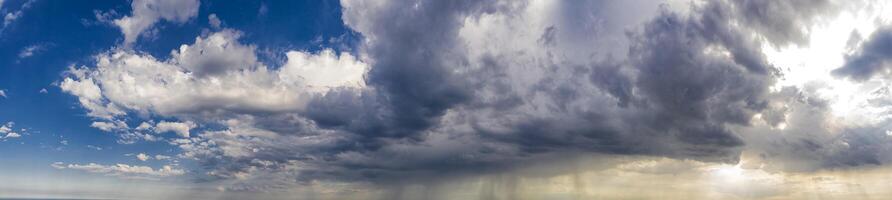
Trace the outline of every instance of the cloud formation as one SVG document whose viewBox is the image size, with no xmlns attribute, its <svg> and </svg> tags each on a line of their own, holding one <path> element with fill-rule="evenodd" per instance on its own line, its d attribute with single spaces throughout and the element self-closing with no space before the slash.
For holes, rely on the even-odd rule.
<svg viewBox="0 0 892 200">
<path fill-rule="evenodd" d="M 32 7 L 33 3 L 37 0 L 27 0 L 18 10 L 10 11 L 12 12 L 7 12 L 3 17 L 3 24 L 1 28 L 0 26 L 0 33 L 4 30 L 10 25 L 16 21 L 16 20 L 22 16 L 24 11 Z M 0 6 L 2 6 L 3 1 L 0 1 Z"/>
<path fill-rule="evenodd" d="M 136 158 L 141 161 L 146 161 L 151 158 L 147 155 L 143 153 L 140 153 L 136 155 Z"/>
<path fill-rule="evenodd" d="M 124 35 L 124 42 L 125 46 L 133 43 L 148 30 L 154 26 L 158 22 L 162 19 L 174 23 L 183 23 L 195 17 L 198 13 L 198 9 L 200 5 L 200 1 L 196 0 L 168 1 L 162 0 L 133 0 L 131 4 L 132 11 L 131 15 L 118 19 L 112 21 L 121 31 Z"/>
<path fill-rule="evenodd" d="M 888 27 L 883 27 L 872 34 L 864 41 L 860 45 L 853 54 L 847 56 L 845 65 L 833 71 L 834 75 L 850 78 L 854 80 L 863 81 L 878 75 L 887 75 L 889 72 L 889 62 L 892 57 L 892 28 Z"/>
<path fill-rule="evenodd" d="M 210 24 L 212 28 L 217 29 L 221 28 L 222 22 L 217 16 L 217 15 L 213 13 L 209 15 L 208 16 L 208 20 L 209 26 Z"/>
<path fill-rule="evenodd" d="M 0 125 L 0 139 L 6 140 L 7 139 L 14 138 L 18 138 L 22 136 L 21 133 L 25 131 L 25 129 L 21 129 L 17 132 L 14 128 L 15 123 L 13 122 L 7 122 L 7 123 Z"/>
<path fill-rule="evenodd" d="M 237 40 L 239 34 L 231 30 L 224 30 L 205 37 L 196 38 L 195 45 L 184 45 L 172 53 L 170 60 L 158 60 L 148 55 L 137 54 L 121 50 L 98 55 L 96 68 L 79 67 L 69 70 L 70 77 L 65 78 L 60 85 L 63 91 L 76 95 L 92 117 L 111 119 L 131 111 L 147 114 L 152 113 L 168 116 L 185 116 L 204 117 L 199 115 L 258 113 L 276 113 L 303 110 L 316 90 L 326 90 L 339 87 L 360 87 L 355 79 L 360 79 L 365 65 L 345 53 L 339 55 L 326 51 L 318 55 L 296 52 L 289 53 L 289 63 L 277 69 L 270 69 L 257 61 L 252 47 L 240 44 Z M 336 67 L 360 72 L 341 77 L 334 77 L 326 71 Z"/>
<path fill-rule="evenodd" d="M 57 169 L 68 169 L 77 170 L 123 178 L 136 179 L 143 179 L 156 180 L 164 177 L 179 176 L 185 174 L 184 170 L 175 168 L 169 165 L 165 165 L 158 169 L 153 169 L 152 167 L 144 166 L 122 164 L 108 165 L 102 165 L 94 163 L 84 164 L 67 164 L 60 162 L 56 162 L 50 165 Z"/>
<path fill-rule="evenodd" d="M 190 134 L 190 130 L 196 127 L 195 123 L 190 121 L 182 122 L 170 122 L 162 121 L 157 124 L 154 129 L 155 133 L 174 132 L 181 137 L 189 138 Z"/>
<path fill-rule="evenodd" d="M 31 45 L 24 48 L 19 52 L 18 57 L 20 59 L 22 59 L 27 58 L 46 50 L 47 46 L 45 45 Z"/>
<path fill-rule="evenodd" d="M 171 52 L 168 58 L 159 58 L 137 51 L 114 49 L 95 56 L 95 63 L 71 68 L 59 87 L 77 98 L 98 129 L 119 133 L 128 140 L 162 140 L 183 150 L 179 157 L 196 160 L 202 167 L 201 179 L 228 183 L 228 190 L 271 190 L 319 181 L 391 183 L 417 181 L 516 170 L 535 163 L 552 162 L 561 163 L 578 156 L 597 154 L 664 157 L 701 162 L 737 164 L 743 156 L 768 165 L 765 169 L 803 171 L 884 163 L 888 160 L 881 127 L 834 126 L 825 101 L 809 88 L 774 88 L 784 74 L 765 57 L 764 48 L 806 45 L 811 25 L 840 10 L 832 1 L 738 1 L 712 0 L 682 5 L 687 9 L 673 8 L 661 1 L 571 3 L 556 1 L 414 1 L 408 2 L 342 0 L 344 24 L 364 37 L 354 53 L 330 50 L 286 52 L 287 61 L 280 66 L 267 66 L 259 60 L 256 46 L 239 41 L 243 33 L 228 28 L 205 34 Z M 836 74 L 863 79 L 884 68 L 883 30 L 871 36 Z M 182 23 L 195 15 L 185 10 L 150 15 L 136 13 L 140 5 L 135 0 L 132 20 L 153 19 L 124 27 L 127 44 L 160 18 Z M 619 10 L 635 8 L 648 15 L 625 17 Z M 219 30 L 219 19 L 210 14 L 211 25 Z M 166 132 L 175 132 L 177 137 L 162 136 Z M 154 118 L 167 119 L 155 124 Z"/>
</svg>

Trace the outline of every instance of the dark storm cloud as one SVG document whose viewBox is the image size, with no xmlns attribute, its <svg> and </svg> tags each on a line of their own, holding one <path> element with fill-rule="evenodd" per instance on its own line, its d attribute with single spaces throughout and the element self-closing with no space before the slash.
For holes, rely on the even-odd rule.
<svg viewBox="0 0 892 200">
<path fill-rule="evenodd" d="M 762 160 L 766 170 L 777 170 L 801 172 L 875 165 L 887 163 L 892 160 L 889 154 L 885 153 L 890 149 L 889 138 L 886 132 L 890 127 L 890 122 L 886 120 L 875 125 L 863 126 L 850 126 L 834 128 L 829 127 L 839 126 L 830 112 L 829 104 L 826 100 L 814 95 L 814 88 L 799 89 L 794 87 L 786 87 L 780 91 L 772 94 L 770 98 L 785 103 L 782 109 L 785 114 L 785 129 L 774 129 L 766 127 L 755 127 L 751 130 L 744 131 L 743 136 L 747 138 L 749 149 L 758 156 L 753 160 Z"/>
<path fill-rule="evenodd" d="M 809 30 L 810 25 L 817 18 L 832 15 L 837 7 L 832 4 L 829 0 L 796 0 L 782 1 L 760 0 L 727 1 L 735 7 L 734 12 L 737 18 L 749 27 L 758 32 L 770 42 L 776 45 L 781 45 L 792 43 L 799 45 L 807 45 Z"/>
<path fill-rule="evenodd" d="M 621 67 L 624 67 L 623 63 L 615 63 L 608 61 L 608 62 L 599 67 L 594 67 L 591 69 L 590 76 L 591 81 L 602 90 L 607 91 L 612 96 L 616 98 L 620 107 L 627 107 L 630 103 L 634 103 L 635 99 L 634 98 L 634 79 L 628 73 L 624 73 Z"/>
<path fill-rule="evenodd" d="M 239 190 L 264 190 L 281 188 L 283 184 L 302 184 L 318 180 L 388 183 L 505 171 L 540 162 L 560 162 L 578 155 L 598 154 L 647 155 L 715 162 L 733 163 L 738 161 L 744 143 L 735 127 L 748 127 L 756 114 L 763 114 L 765 120 L 774 125 L 782 123 L 787 110 L 771 106 L 773 101 L 789 101 L 769 94 L 769 89 L 780 75 L 761 50 L 764 43 L 780 46 L 806 42 L 807 30 L 796 28 L 808 25 L 832 5 L 824 1 L 734 1 L 714 0 L 692 5 L 689 13 L 677 13 L 665 7 L 642 24 L 601 23 L 611 18 L 599 12 L 609 12 L 601 2 L 576 5 L 571 2 L 560 2 L 555 15 L 542 17 L 551 21 L 537 28 L 530 28 L 522 16 L 529 3 L 523 2 L 418 0 L 414 1 L 343 1 L 345 24 L 364 36 L 359 57 L 372 66 L 365 77 L 365 87 L 337 87 L 310 97 L 305 108 L 277 109 L 268 112 L 232 111 L 215 104 L 201 112 L 189 110 L 183 115 L 196 122 L 222 125 L 224 130 L 202 132 L 196 137 L 169 141 L 184 150 L 184 156 L 198 160 L 212 180 L 245 180 L 232 188 Z M 821 149 L 833 140 L 813 141 L 795 137 L 788 150 L 795 152 Z M 864 150 L 852 149 L 839 162 L 846 164 L 872 163 Z M 628 41 L 600 43 L 598 37 L 612 32 L 624 37 Z M 869 138 L 852 136 L 850 141 L 871 144 Z M 601 52 L 624 52 L 620 55 L 602 55 Z M 516 41 L 499 41 L 502 36 Z M 886 50 L 886 45 L 871 49 Z"/>
<path fill-rule="evenodd" d="M 390 22 L 371 27 L 348 20 L 371 40 L 365 50 L 374 61 L 369 82 L 382 93 L 334 92 L 311 104 L 307 116 L 321 126 L 339 128 L 356 133 L 363 143 L 372 142 L 375 148 L 343 150 L 372 158 L 350 161 L 353 169 L 377 167 L 383 175 L 389 170 L 444 171 L 501 166 L 529 159 L 535 155 L 557 152 L 586 152 L 657 155 L 715 161 L 734 162 L 743 144 L 739 137 L 727 128 L 727 124 L 748 125 L 751 117 L 765 108 L 767 89 L 775 80 L 774 68 L 767 64 L 755 36 L 746 30 L 727 26 L 736 19 L 722 13 L 735 8 L 717 1 L 698 9 L 687 17 L 665 10 L 657 17 L 644 25 L 642 33 L 631 33 L 632 46 L 626 61 L 596 61 L 590 65 L 566 65 L 554 59 L 538 66 L 555 69 L 544 71 L 543 78 L 529 88 L 519 88 L 509 75 L 513 57 L 494 54 L 470 61 L 464 46 L 458 45 L 457 31 L 463 19 L 489 12 L 497 13 L 504 10 L 487 9 L 484 2 L 446 4 L 422 1 L 409 10 L 402 7 L 408 4 L 383 3 L 382 7 L 361 14 L 365 20 Z M 389 148 L 400 145 L 418 148 L 445 145 L 430 138 L 437 134 L 451 135 L 456 140 L 476 141 L 459 147 L 468 149 L 439 149 L 446 152 L 417 151 L 413 157 L 435 157 L 439 153 L 449 155 L 447 161 L 426 158 L 402 160 L 396 165 L 385 157 L 398 157 Z M 556 46 L 561 28 L 549 26 L 536 41 L 545 48 Z M 540 115 L 529 109 L 537 97 L 553 108 Z M 452 71 L 466 69 L 468 64 L 479 67 L 471 74 L 456 74 Z M 617 102 L 606 107 L 595 99 L 615 98 Z M 460 117 L 442 119 L 449 109 Z M 374 134 L 382 134 L 394 139 L 374 139 Z M 418 132 L 410 137 L 407 131 Z M 517 116 L 509 120 L 503 116 Z"/>
<path fill-rule="evenodd" d="M 885 27 L 878 30 L 866 39 L 854 53 L 846 57 L 846 62 L 842 67 L 833 71 L 834 76 L 847 77 L 855 80 L 862 81 L 869 79 L 876 75 L 884 75 L 888 74 L 889 62 L 892 57 L 892 28 Z"/>
<path fill-rule="evenodd" d="M 412 3 L 385 2 L 377 4 L 362 2 L 347 7 L 346 23 L 365 36 L 369 42 L 363 47 L 372 64 L 367 89 L 337 89 L 311 101 L 306 111 L 299 113 L 312 125 L 290 130 L 288 118 L 261 118 L 257 127 L 276 132 L 301 132 L 280 141 L 263 141 L 229 138 L 233 142 L 268 148 L 248 157 L 208 163 L 209 169 L 216 169 L 223 178 L 250 168 L 277 171 L 283 163 L 298 160 L 306 165 L 326 167 L 302 169 L 297 181 L 318 180 L 390 182 L 408 177 L 423 179 L 446 174 L 470 174 L 500 171 L 559 154 L 600 153 L 632 155 L 651 155 L 719 162 L 736 162 L 744 143 L 730 125 L 748 126 L 754 114 L 770 111 L 768 89 L 778 76 L 776 69 L 767 62 L 761 48 L 763 40 L 776 44 L 799 43 L 805 36 L 801 29 L 774 29 L 770 27 L 806 24 L 827 2 L 820 3 L 799 13 L 792 12 L 785 18 L 771 18 L 767 16 L 791 6 L 806 6 L 804 2 L 777 3 L 756 1 L 735 2 L 711 1 L 701 6 L 695 6 L 687 16 L 664 9 L 640 28 L 629 32 L 629 50 L 624 59 L 591 60 L 588 65 L 567 64 L 551 53 L 539 63 L 525 63 L 542 69 L 541 78 L 528 87 L 521 87 L 512 72 L 512 62 L 522 59 L 509 54 L 489 53 L 473 59 L 458 33 L 464 22 L 486 14 L 512 14 L 514 8 L 486 1 L 420 1 Z M 575 39 L 561 35 L 562 28 L 553 25 L 537 32 L 536 44 L 545 50 L 560 48 L 559 41 Z M 325 131 L 336 131 L 341 136 L 323 145 L 306 146 L 294 145 L 281 141 L 295 141 Z M 274 165 L 266 165 L 256 159 L 278 163 Z M 729 26 L 738 22 L 747 26 Z"/>
<path fill-rule="evenodd" d="M 646 26 L 644 32 L 639 37 L 631 52 L 632 63 L 640 69 L 637 86 L 655 111 L 654 113 L 658 118 L 653 126 L 657 129 L 678 131 L 680 140 L 694 144 L 725 146 L 736 146 L 742 144 L 736 136 L 724 128 L 723 123 L 747 124 L 750 116 L 762 108 L 767 87 L 774 78 L 764 72 L 768 67 L 761 64 L 764 60 L 737 62 L 742 60 L 737 59 L 729 60 L 718 53 L 706 54 L 709 46 L 730 51 L 731 57 L 738 58 L 737 54 L 730 49 L 738 49 L 743 52 L 751 53 L 748 47 L 732 46 L 708 40 L 713 36 L 724 38 L 731 38 L 740 36 L 725 36 L 733 32 L 726 27 L 704 28 L 728 22 L 710 15 L 705 15 L 701 18 L 681 18 L 674 14 L 666 13 Z"/>
<path fill-rule="evenodd" d="M 378 87 L 393 112 L 389 127 L 371 134 L 400 137 L 410 135 L 427 128 L 435 123 L 437 118 L 444 114 L 446 110 L 469 99 L 472 92 L 467 84 L 454 74 L 453 69 L 467 64 L 464 53 L 458 46 L 457 33 L 464 18 L 490 8 L 491 1 L 421 1 L 413 3 L 414 8 L 408 9 L 402 6 L 411 5 L 398 2 L 385 2 L 384 9 L 378 10 L 372 15 L 367 15 L 371 21 L 390 21 L 396 23 L 383 23 L 372 26 L 368 36 L 372 42 L 367 48 L 374 64 L 368 75 L 370 84 Z"/>
</svg>

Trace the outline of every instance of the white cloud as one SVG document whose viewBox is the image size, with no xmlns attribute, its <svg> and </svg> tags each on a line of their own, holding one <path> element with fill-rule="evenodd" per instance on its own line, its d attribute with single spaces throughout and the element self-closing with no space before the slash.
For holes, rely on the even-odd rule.
<svg viewBox="0 0 892 200">
<path fill-rule="evenodd" d="M 221 24 L 222 24 L 221 20 L 218 18 L 216 14 L 213 13 L 208 16 L 209 25 L 210 24 L 212 28 L 217 29 L 221 28 Z"/>
<path fill-rule="evenodd" d="M 184 45 L 174 52 L 171 59 L 165 61 L 130 51 L 118 50 L 96 56 L 96 66 L 91 68 L 83 67 L 69 70 L 69 76 L 60 83 L 61 90 L 79 97 L 80 104 L 89 111 L 88 115 L 99 118 L 108 119 L 125 114 L 125 110 L 141 113 L 153 113 L 165 116 L 178 116 L 210 112 L 219 114 L 232 113 L 254 114 L 259 113 L 284 113 L 302 110 L 310 99 L 320 94 L 318 88 L 347 87 L 361 87 L 362 75 L 369 67 L 348 53 L 336 54 L 329 50 L 316 54 L 292 51 L 287 64 L 278 69 L 267 67 L 256 60 L 254 47 L 241 44 L 237 41 L 239 34 L 229 29 L 203 37 L 198 37 L 194 45 Z M 342 77 L 336 72 L 345 72 L 346 76 Z"/>
<path fill-rule="evenodd" d="M 136 41 L 144 32 L 150 28 L 161 19 L 176 23 L 184 23 L 197 15 L 200 4 L 199 0 L 179 0 L 175 1 L 157 0 L 134 0 L 131 5 L 133 11 L 130 16 L 123 17 L 112 22 L 120 28 L 125 37 L 124 44 L 129 45 Z"/>
<path fill-rule="evenodd" d="M 47 94 L 48 92 L 46 88 L 41 88 L 43 89 L 39 90 L 39 93 L 43 94 Z"/>
<path fill-rule="evenodd" d="M 7 122 L 6 124 L 0 125 L 0 139 L 17 138 L 21 137 L 22 135 L 21 134 L 14 131 L 14 122 Z M 26 129 L 21 129 L 22 132 L 26 131 L 24 130 Z"/>
<path fill-rule="evenodd" d="M 11 24 L 16 20 L 23 15 L 23 11 L 31 7 L 34 1 L 37 1 L 35 0 L 29 0 L 23 4 L 19 10 L 8 12 L 3 18 L 3 25 L 4 26 L 0 27 L 0 31 L 1 31 Z M 1 5 L 3 3 L 1 2 L 0 2 Z"/>
<path fill-rule="evenodd" d="M 281 69 L 280 77 L 284 80 L 289 82 L 304 81 L 307 86 L 315 90 L 326 91 L 331 88 L 338 87 L 364 87 L 364 81 L 363 77 L 367 70 L 366 64 L 361 62 L 357 62 L 355 57 L 349 54 L 344 53 L 338 57 L 334 51 L 327 49 L 316 55 L 304 52 L 292 51 L 286 54 L 288 59 L 286 64 Z"/>
<path fill-rule="evenodd" d="M 156 141 L 161 139 L 145 131 L 148 130 L 140 128 L 143 126 L 135 128 L 130 128 L 126 122 L 122 120 L 116 119 L 112 119 L 108 121 L 96 121 L 91 124 L 91 128 L 92 127 L 99 129 L 106 132 L 118 133 L 120 137 L 118 142 L 124 144 L 130 144 L 140 140 L 152 141 Z"/>
<path fill-rule="evenodd" d="M 18 57 L 20 59 L 22 59 L 30 57 L 44 50 L 45 50 L 46 47 L 43 45 L 31 45 L 24 48 L 19 52 Z"/>
<path fill-rule="evenodd" d="M 99 86 L 94 82 L 92 78 L 88 78 L 85 70 L 72 68 L 69 71 L 77 80 L 70 78 L 64 79 L 59 88 L 66 92 L 77 96 L 80 104 L 88 110 L 88 115 L 94 117 L 106 119 L 110 119 L 117 115 L 121 115 L 125 113 L 113 104 L 108 103 L 103 98 Z"/>
<path fill-rule="evenodd" d="M 11 132 L 7 134 L 4 138 L 16 138 L 21 137 L 21 135 L 15 132 Z"/>
<path fill-rule="evenodd" d="M 174 51 L 172 55 L 178 65 L 182 67 L 192 74 L 201 77 L 211 75 L 219 75 L 226 73 L 237 72 L 244 69 L 250 69 L 258 67 L 262 63 L 258 63 L 255 53 L 255 47 L 248 45 L 241 45 L 238 41 L 242 33 L 231 30 L 224 30 L 205 37 L 207 38 L 197 37 L 194 44 L 190 45 L 181 45 L 178 52 Z"/>
<path fill-rule="evenodd" d="M 155 155 L 154 159 L 159 160 L 168 160 L 173 158 L 171 156 L 159 155 Z"/>
<path fill-rule="evenodd" d="M 0 97 L 7 98 L 8 98 L 6 92 L 6 90 L 0 89 Z"/>
<path fill-rule="evenodd" d="M 138 126 L 134 129 L 140 131 L 144 131 L 149 130 L 154 128 L 154 122 L 148 121 L 150 122 L 143 122 Z"/>
<path fill-rule="evenodd" d="M 136 155 L 136 158 L 141 161 L 146 161 L 150 159 L 151 158 L 147 155 L 143 153 L 140 153 Z"/>
<path fill-rule="evenodd" d="M 1 126 L 0 127 L 0 133 L 8 133 L 12 131 L 12 128 L 14 124 L 14 122 L 9 122 Z"/>
<path fill-rule="evenodd" d="M 170 122 L 162 121 L 157 124 L 154 129 L 155 133 L 173 132 L 182 137 L 186 138 L 190 137 L 190 130 L 196 127 L 196 124 L 190 121 L 182 122 Z"/>
<path fill-rule="evenodd" d="M 77 164 L 65 164 L 61 162 L 56 162 L 50 165 L 57 169 L 71 169 L 84 171 L 92 173 L 110 175 L 125 178 L 152 178 L 176 176 L 185 174 L 184 170 L 175 168 L 169 165 L 165 165 L 158 169 L 151 168 L 153 167 L 122 164 L 108 165 L 103 165 L 91 163 L 85 165 Z"/>
<path fill-rule="evenodd" d="M 110 132 L 120 130 L 124 130 L 128 129 L 128 128 L 127 124 L 122 121 L 115 121 L 111 122 L 93 122 L 90 126 L 99 129 L 106 132 Z"/>
</svg>

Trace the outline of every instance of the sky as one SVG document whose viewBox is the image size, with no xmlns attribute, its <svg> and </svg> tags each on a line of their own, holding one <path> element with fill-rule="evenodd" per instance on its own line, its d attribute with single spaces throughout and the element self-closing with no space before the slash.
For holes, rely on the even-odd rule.
<svg viewBox="0 0 892 200">
<path fill-rule="evenodd" d="M 892 171 L 892 59 L 892 3 L 880 0 L 651 0 L 629 1 L 467 0 L 448 1 L 428 0 L 219 1 L 185 0 L 80 1 L 0 0 L 0 198 L 135 199 L 759 199 L 885 199 L 890 195 Z"/>
</svg>

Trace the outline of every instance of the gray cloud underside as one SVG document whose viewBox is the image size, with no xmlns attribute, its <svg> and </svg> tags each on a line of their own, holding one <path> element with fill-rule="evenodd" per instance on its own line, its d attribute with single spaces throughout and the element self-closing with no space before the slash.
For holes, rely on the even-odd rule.
<svg viewBox="0 0 892 200">
<path fill-rule="evenodd" d="M 890 60 L 892 57 L 892 28 L 888 27 L 884 27 L 875 32 L 860 45 L 853 54 L 847 56 L 845 65 L 833 71 L 834 75 L 842 77 L 847 77 L 855 80 L 862 81 L 866 80 L 878 75 L 885 75 L 889 74 Z"/>
<path fill-rule="evenodd" d="M 822 15 L 832 15 L 837 9 L 830 1 L 734 1 L 712 0 L 689 5 L 689 12 L 674 11 L 657 1 L 632 3 L 610 1 L 575 4 L 556 2 L 542 3 L 519 1 L 415 1 L 407 2 L 343 0 L 344 23 L 365 38 L 357 57 L 370 64 L 363 87 L 339 87 L 309 96 L 305 107 L 276 110 L 222 103 L 195 105 L 194 109 L 158 112 L 163 109 L 124 108 L 129 112 L 151 114 L 226 127 L 169 142 L 183 149 L 184 156 L 197 159 L 209 171 L 203 180 L 243 180 L 232 187 L 237 190 L 265 190 L 317 180 L 388 183 L 407 178 L 430 179 L 448 175 L 502 171 L 544 161 L 594 153 L 662 156 L 703 161 L 735 163 L 746 145 L 764 148 L 766 160 L 794 158 L 806 149 L 828 148 L 840 139 L 781 138 L 791 142 L 761 141 L 743 135 L 742 127 L 753 127 L 755 114 L 772 126 L 785 121 L 784 114 L 813 110 L 818 113 L 827 112 L 820 103 L 798 103 L 800 111 L 777 107 L 778 102 L 797 101 L 795 89 L 786 90 L 786 96 L 768 91 L 781 75 L 761 51 L 762 45 L 804 45 L 809 30 L 796 28 L 810 25 Z M 805 163 L 805 168 L 841 166 L 881 163 L 877 158 L 863 157 L 873 149 L 835 149 L 812 155 L 821 163 Z M 199 79 L 246 71 L 237 67 L 216 67 L 200 63 L 205 59 L 197 56 L 194 63 L 179 61 Z M 256 62 L 252 45 L 242 49 L 237 43 L 234 50 L 221 49 L 218 55 L 245 54 L 250 60 L 222 61 L 214 66 L 234 63 L 244 67 Z M 870 56 L 884 48 L 866 45 L 864 52 L 849 60 L 872 63 Z M 625 18 L 612 16 L 619 10 L 633 7 L 649 15 Z M 845 141 L 872 143 L 855 134 Z M 805 123 L 790 122 L 791 126 L 810 126 Z M 884 40 L 879 35 L 868 40 Z"/>
</svg>

